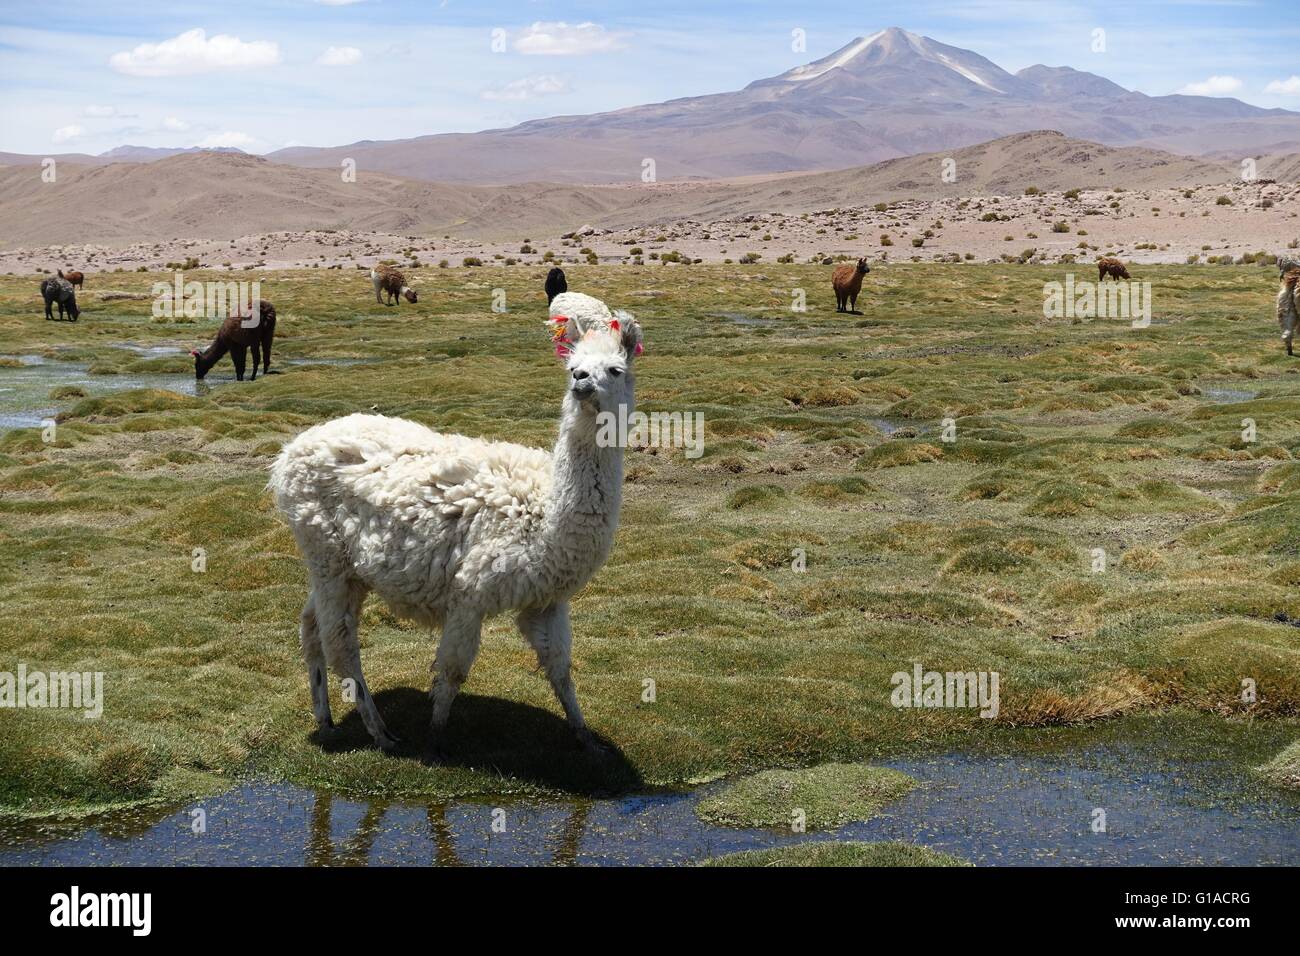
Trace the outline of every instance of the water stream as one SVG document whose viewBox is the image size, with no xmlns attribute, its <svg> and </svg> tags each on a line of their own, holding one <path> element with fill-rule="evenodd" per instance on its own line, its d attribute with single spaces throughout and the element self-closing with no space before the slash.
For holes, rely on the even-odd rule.
<svg viewBox="0 0 1300 956">
<path fill-rule="evenodd" d="M 699 821 L 695 803 L 720 783 L 688 793 L 665 793 L 592 800 L 455 801 L 445 804 L 365 799 L 277 783 L 248 783 L 217 797 L 165 811 L 123 813 L 86 824 L 38 824 L 0 821 L 0 865 L 346 865 L 627 865 L 682 864 L 741 850 L 776 847 L 808 839 L 894 840 L 927 846 L 981 865 L 1300 864 L 1300 799 L 1272 789 L 1244 790 L 1227 769 L 1212 764 L 1170 765 L 1115 744 L 1062 755 L 1024 757 L 954 754 L 883 762 L 915 776 L 922 785 L 872 820 L 821 833 L 722 828 Z M 204 811 L 205 832 L 194 833 L 195 809 Z M 1106 830 L 1096 830 L 1102 811 Z"/>
</svg>

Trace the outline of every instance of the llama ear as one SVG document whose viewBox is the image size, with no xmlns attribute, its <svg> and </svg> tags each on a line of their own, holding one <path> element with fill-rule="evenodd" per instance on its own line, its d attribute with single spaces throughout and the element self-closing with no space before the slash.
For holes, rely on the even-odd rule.
<svg viewBox="0 0 1300 956">
<path fill-rule="evenodd" d="M 615 318 L 611 325 L 612 330 L 619 336 L 621 348 L 630 360 L 641 354 L 643 350 L 642 339 L 642 330 L 636 319 L 628 312 L 620 310 L 615 312 Z"/>
</svg>

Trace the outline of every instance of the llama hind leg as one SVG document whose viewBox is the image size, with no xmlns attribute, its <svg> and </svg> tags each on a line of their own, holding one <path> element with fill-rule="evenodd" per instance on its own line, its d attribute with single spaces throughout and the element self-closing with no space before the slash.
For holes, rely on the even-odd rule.
<svg viewBox="0 0 1300 956">
<path fill-rule="evenodd" d="M 521 613 L 516 621 L 520 630 L 537 655 L 539 666 L 544 670 L 554 692 L 564 710 L 568 723 L 582 745 L 593 750 L 604 749 L 588 728 L 578 703 L 571 672 L 571 647 L 572 635 L 567 601 L 541 610 Z"/>
<path fill-rule="evenodd" d="M 429 738 L 425 750 L 426 759 L 437 762 L 444 758 L 443 741 L 452 703 L 470 672 L 479 650 L 481 635 L 481 615 L 466 611 L 453 611 L 446 617 L 433 666 L 434 676 L 430 692 L 432 708 Z"/>
<path fill-rule="evenodd" d="M 312 598 L 310 594 L 301 614 L 300 640 L 307 669 L 313 710 L 319 731 L 324 735 L 334 729 L 329 700 L 325 657 L 318 627 L 318 620 Z"/>
<path fill-rule="evenodd" d="M 401 742 L 389 732 L 375 704 L 363 674 L 357 632 L 361 605 L 367 590 L 360 582 L 351 580 L 313 581 L 312 590 L 321 642 L 330 665 L 345 681 L 345 694 L 353 697 L 356 708 L 373 739 L 382 750 L 391 751 Z"/>
</svg>

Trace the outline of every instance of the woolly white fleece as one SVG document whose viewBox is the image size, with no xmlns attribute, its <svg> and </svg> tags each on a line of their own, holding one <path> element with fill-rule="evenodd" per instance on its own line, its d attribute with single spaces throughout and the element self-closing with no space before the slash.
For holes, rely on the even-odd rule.
<svg viewBox="0 0 1300 956">
<path fill-rule="evenodd" d="M 575 343 L 565 359 L 569 378 L 554 452 L 436 432 L 412 421 L 375 415 L 353 415 L 310 428 L 286 445 L 273 466 L 269 485 L 297 540 L 310 576 L 311 591 L 302 615 L 301 637 L 317 721 L 323 731 L 333 727 L 324 677 L 324 663 L 355 683 L 357 708 L 375 740 L 386 750 L 396 745 L 375 708 L 361 672 L 357 627 L 361 603 L 371 590 L 383 598 L 397 615 L 444 627 L 435 665 L 431 748 L 435 749 L 453 699 L 477 656 L 482 617 L 508 609 L 517 609 L 519 629 L 530 642 L 578 737 L 590 742 L 570 678 L 569 600 L 607 559 L 616 530 L 621 497 L 623 450 L 597 444 L 597 413 L 633 407 L 632 359 L 640 342 L 640 328 L 631 316 L 620 312 L 618 331 L 606 305 L 588 296 L 569 292 L 554 299 L 551 315 L 565 314 Z"/>
</svg>

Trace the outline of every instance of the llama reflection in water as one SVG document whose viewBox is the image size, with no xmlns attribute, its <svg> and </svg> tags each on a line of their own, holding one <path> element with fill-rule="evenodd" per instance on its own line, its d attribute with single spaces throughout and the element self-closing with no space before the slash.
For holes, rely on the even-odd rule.
<svg viewBox="0 0 1300 956">
<path fill-rule="evenodd" d="M 305 862 L 311 866 L 360 866 L 370 864 L 376 840 L 384 832 L 383 819 L 391 807 L 404 805 L 385 800 L 366 802 L 364 813 L 352 832 L 336 842 L 332 827 L 333 801 L 351 802 L 326 792 L 317 792 L 313 799 Z M 458 832 L 465 851 L 457 851 L 457 828 L 448 817 L 448 804 L 430 804 L 426 810 L 433 853 L 432 866 L 464 866 L 473 863 L 462 859 L 461 852 L 470 851 L 477 838 L 491 845 L 495 836 L 492 827 L 494 806 L 488 804 L 460 803 L 458 808 L 471 811 Z M 553 840 L 549 863 L 558 866 L 576 865 L 591 806 L 584 802 L 571 804 L 557 836 Z M 533 817 L 506 809 L 507 820 L 513 819 L 517 827 L 521 816 Z M 495 862 L 537 862 L 530 858 Z M 526 811 L 532 809 L 520 804 L 516 809 Z"/>
</svg>

